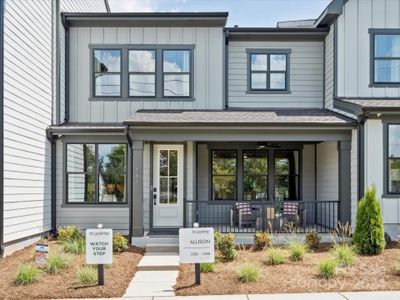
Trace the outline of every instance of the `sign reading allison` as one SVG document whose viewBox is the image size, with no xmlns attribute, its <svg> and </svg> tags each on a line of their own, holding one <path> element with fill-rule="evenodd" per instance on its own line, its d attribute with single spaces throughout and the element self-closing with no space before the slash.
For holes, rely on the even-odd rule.
<svg viewBox="0 0 400 300">
<path fill-rule="evenodd" d="M 113 245 L 112 240 L 113 234 L 112 229 L 86 229 L 86 264 L 111 264 L 113 255 Z"/>
<path fill-rule="evenodd" d="M 179 241 L 180 263 L 199 263 L 214 262 L 214 228 L 183 228 L 179 230 Z"/>
</svg>

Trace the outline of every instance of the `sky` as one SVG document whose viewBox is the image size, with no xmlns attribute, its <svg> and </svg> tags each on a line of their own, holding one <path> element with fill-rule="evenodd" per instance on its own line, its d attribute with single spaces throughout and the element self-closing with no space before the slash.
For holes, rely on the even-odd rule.
<svg viewBox="0 0 400 300">
<path fill-rule="evenodd" d="M 314 19 L 318 17 L 331 0 L 109 0 L 110 7 L 112 12 L 179 12 L 222 11 L 228 11 L 229 14 L 227 26 L 233 26 L 237 24 L 241 27 L 274 27 L 278 21 L 305 19 Z"/>
</svg>

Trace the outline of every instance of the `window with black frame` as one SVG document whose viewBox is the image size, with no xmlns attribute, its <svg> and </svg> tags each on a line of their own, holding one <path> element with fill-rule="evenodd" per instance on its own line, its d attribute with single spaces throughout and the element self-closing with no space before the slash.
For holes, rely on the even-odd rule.
<svg viewBox="0 0 400 300">
<path fill-rule="evenodd" d="M 126 181 L 126 144 L 67 144 L 66 149 L 66 169 L 67 203 L 93 204 L 100 203 L 126 203 L 125 189 Z"/>
<path fill-rule="evenodd" d="M 400 124 L 388 124 L 388 142 L 387 157 L 388 159 L 387 164 L 388 168 L 387 181 L 388 185 L 387 188 L 389 194 L 400 194 Z"/>
<path fill-rule="evenodd" d="M 236 200 L 237 196 L 237 150 L 212 150 L 212 176 L 211 180 L 212 184 L 212 200 Z"/>
<path fill-rule="evenodd" d="M 114 49 L 112 50 L 105 50 L 93 50 L 93 65 L 94 87 L 94 97 L 121 97 L 121 50 Z"/>
<path fill-rule="evenodd" d="M 383 85 L 400 84 L 400 31 L 398 31 L 398 34 L 385 34 L 385 29 L 381 32 L 373 33 L 373 37 L 372 41 L 374 49 L 373 50 L 373 60 L 372 64 L 373 72 L 373 83 L 379 85 Z"/>
<path fill-rule="evenodd" d="M 275 173 L 275 200 L 279 201 L 288 200 L 299 200 L 299 151 L 275 151 L 275 163 L 274 167 Z"/>
<path fill-rule="evenodd" d="M 266 200 L 268 197 L 268 151 L 252 150 L 243 150 L 243 200 Z"/>
</svg>

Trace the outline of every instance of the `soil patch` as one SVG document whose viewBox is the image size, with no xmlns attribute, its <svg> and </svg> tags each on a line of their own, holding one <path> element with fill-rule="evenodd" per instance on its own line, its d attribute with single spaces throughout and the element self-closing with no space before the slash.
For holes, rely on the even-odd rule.
<svg viewBox="0 0 400 300">
<path fill-rule="evenodd" d="M 16 285 L 13 281 L 19 266 L 25 263 L 34 263 L 35 256 L 34 245 L 32 245 L 7 257 L 0 261 L 0 299 L 12 299 L 63 298 L 86 298 L 109 297 L 121 297 L 124 293 L 127 287 L 137 270 L 137 265 L 143 255 L 143 250 L 135 247 L 130 247 L 126 252 L 114 254 L 112 265 L 105 268 L 105 286 L 82 286 L 77 283 L 77 270 L 81 267 L 85 265 L 85 255 L 67 254 L 70 258 L 70 263 L 68 268 L 59 274 L 53 275 L 49 275 L 44 271 L 40 273 L 39 282 L 29 285 Z M 56 241 L 44 241 L 49 244 L 50 252 L 58 251 L 60 247 Z"/>
<path fill-rule="evenodd" d="M 239 250 L 237 259 L 232 262 L 222 262 L 220 258 L 216 264 L 214 273 L 202 273 L 202 283 L 199 287 L 194 284 L 194 265 L 181 265 L 180 272 L 175 289 L 177 295 L 205 295 L 240 294 L 287 293 L 316 292 L 345 291 L 368 291 L 391 290 L 400 290 L 400 278 L 393 270 L 393 264 L 400 256 L 400 249 L 397 244 L 389 246 L 381 255 L 373 256 L 359 256 L 354 266 L 346 268 L 340 268 L 338 276 L 328 281 L 317 276 L 316 263 L 321 260 L 333 256 L 330 252 L 332 245 L 323 245 L 320 249 L 307 253 L 303 262 L 293 262 L 287 259 L 283 265 L 269 266 L 263 263 L 265 255 L 263 251 Z M 262 273 L 262 277 L 258 282 L 244 283 L 239 282 L 237 275 L 238 267 L 245 262 L 251 262 L 260 266 Z"/>
</svg>

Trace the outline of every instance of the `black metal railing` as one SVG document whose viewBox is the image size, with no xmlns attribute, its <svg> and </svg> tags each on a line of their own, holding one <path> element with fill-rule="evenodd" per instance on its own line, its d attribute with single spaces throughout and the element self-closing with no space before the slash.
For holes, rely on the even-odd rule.
<svg viewBox="0 0 400 300">
<path fill-rule="evenodd" d="M 304 233 L 312 229 L 320 233 L 330 233 L 335 229 L 340 218 L 339 213 L 339 201 L 273 201 L 247 201 L 243 202 L 223 201 L 200 201 L 186 201 L 185 212 L 185 222 L 186 227 L 191 227 L 194 222 L 198 222 L 201 227 L 212 227 L 217 231 L 225 233 L 253 233 L 259 230 L 267 231 L 277 233 Z"/>
</svg>

